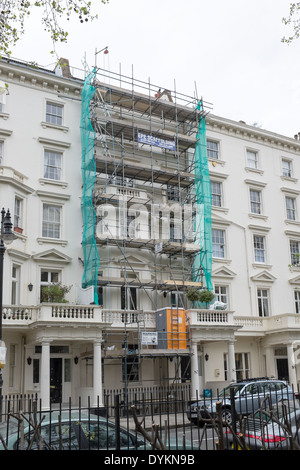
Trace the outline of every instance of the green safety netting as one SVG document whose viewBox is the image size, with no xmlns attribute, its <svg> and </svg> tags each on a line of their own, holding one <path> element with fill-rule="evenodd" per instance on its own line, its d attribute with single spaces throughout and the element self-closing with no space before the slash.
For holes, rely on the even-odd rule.
<svg viewBox="0 0 300 470">
<path fill-rule="evenodd" d="M 82 245 L 84 261 L 84 270 L 82 280 L 82 287 L 86 288 L 94 285 L 94 302 L 98 305 L 97 284 L 97 277 L 100 260 L 94 234 L 95 230 L 96 214 L 93 205 L 92 197 L 96 174 L 96 168 L 93 154 L 94 148 L 95 132 L 91 124 L 89 108 L 90 102 L 94 95 L 96 90 L 92 83 L 96 74 L 95 70 L 86 77 L 81 96 L 81 120 L 80 124 L 81 134 L 82 159 L 81 168 L 83 184 L 83 188 L 81 202 L 81 209 L 83 225 Z"/>
<path fill-rule="evenodd" d="M 213 290 L 211 279 L 212 261 L 212 242 L 211 219 L 211 189 L 207 157 L 206 132 L 205 116 L 201 115 L 200 116 L 196 138 L 194 161 L 195 163 L 195 191 L 197 207 L 195 222 L 196 242 L 201 246 L 201 250 L 195 257 L 193 265 L 193 280 L 197 282 L 201 282 L 202 272 L 203 271 L 207 290 Z M 201 101 L 196 109 L 202 110 Z"/>
</svg>

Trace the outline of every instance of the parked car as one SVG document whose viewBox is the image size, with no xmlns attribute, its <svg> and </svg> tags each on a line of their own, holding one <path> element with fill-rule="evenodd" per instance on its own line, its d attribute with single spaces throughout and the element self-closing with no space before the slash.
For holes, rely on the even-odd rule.
<svg viewBox="0 0 300 470">
<path fill-rule="evenodd" d="M 294 401 L 288 404 L 284 401 L 275 405 L 273 409 L 260 410 L 246 417 L 243 424 L 237 423 L 237 428 L 236 433 L 238 438 L 241 431 L 243 441 L 239 441 L 230 430 L 226 430 L 226 449 L 239 450 L 243 449 L 254 450 L 268 449 L 275 450 L 300 450 L 300 412 L 299 405 Z"/>
<path fill-rule="evenodd" d="M 42 450 L 52 449 L 53 450 L 89 450 L 116 450 L 117 435 L 115 423 L 109 421 L 102 417 L 82 412 L 79 413 L 71 410 L 71 412 L 43 412 L 40 414 L 46 418 L 41 422 Z M 19 450 L 21 447 L 21 439 L 20 426 L 15 418 L 10 418 L 8 423 L 4 422 L 0 424 L 0 433 L 6 445 L 8 450 Z M 147 449 L 147 444 L 142 436 L 120 427 L 120 450 Z M 25 425 L 24 434 L 24 449 L 38 450 L 40 447 L 40 441 L 33 427 L 28 425 L 24 420 Z M 2 451 L 5 447 L 0 442 L 0 448 Z"/>
<path fill-rule="evenodd" d="M 232 400 L 234 400 L 234 407 L 237 415 L 247 415 L 255 411 L 264 403 L 268 402 L 272 404 L 281 400 L 294 399 L 294 394 L 292 389 L 285 381 L 273 379 L 260 378 L 258 379 L 249 379 L 232 384 L 221 391 L 217 398 L 205 398 L 190 404 L 187 410 L 187 417 L 192 422 L 200 425 L 203 423 L 200 418 L 208 419 L 215 416 L 217 401 L 222 402 L 222 420 L 231 423 L 232 419 Z"/>
</svg>

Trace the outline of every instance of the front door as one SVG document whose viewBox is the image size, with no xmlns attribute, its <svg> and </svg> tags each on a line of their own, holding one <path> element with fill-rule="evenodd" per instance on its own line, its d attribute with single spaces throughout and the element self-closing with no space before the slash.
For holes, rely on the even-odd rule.
<svg viewBox="0 0 300 470">
<path fill-rule="evenodd" d="M 51 403 L 57 403 L 61 402 L 62 396 L 62 359 L 60 358 L 51 358 L 50 361 L 50 399 Z"/>
<path fill-rule="evenodd" d="M 278 379 L 287 381 L 289 380 L 288 363 L 288 359 L 286 358 L 278 358 L 276 359 L 277 365 L 277 369 Z"/>
</svg>

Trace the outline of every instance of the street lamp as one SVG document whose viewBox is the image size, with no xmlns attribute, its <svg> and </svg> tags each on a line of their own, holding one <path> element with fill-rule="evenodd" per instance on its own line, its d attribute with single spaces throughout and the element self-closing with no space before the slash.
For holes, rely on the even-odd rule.
<svg viewBox="0 0 300 470">
<path fill-rule="evenodd" d="M 6 349 L 2 341 L 2 315 L 3 293 L 3 266 L 4 254 L 6 249 L 4 243 L 8 244 L 12 243 L 15 238 L 17 238 L 12 229 L 13 225 L 11 221 L 11 217 L 9 209 L 5 212 L 4 207 L 1 212 L 1 216 L 0 251 L 0 395 L 1 405 L 3 404 L 1 399 L 3 382 L 2 373 L 2 368 L 5 362 Z M 1 419 L 2 406 L 1 406 L 0 415 Z"/>
</svg>

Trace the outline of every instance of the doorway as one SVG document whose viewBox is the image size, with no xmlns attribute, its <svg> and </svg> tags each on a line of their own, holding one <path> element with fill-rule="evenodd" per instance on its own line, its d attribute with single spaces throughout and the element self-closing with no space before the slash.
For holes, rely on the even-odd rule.
<svg viewBox="0 0 300 470">
<path fill-rule="evenodd" d="M 61 402 L 62 398 L 62 358 L 50 358 L 50 399 L 51 403 L 57 403 Z"/>
<path fill-rule="evenodd" d="M 288 363 L 288 359 L 286 358 L 278 358 L 276 359 L 277 369 L 278 379 L 287 381 L 289 380 Z"/>
</svg>

